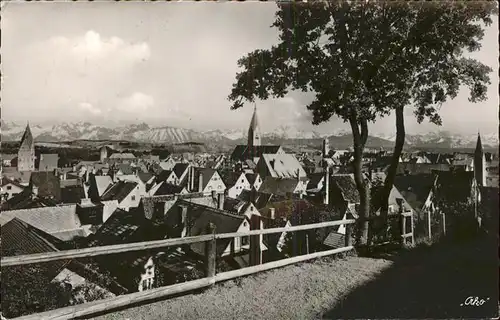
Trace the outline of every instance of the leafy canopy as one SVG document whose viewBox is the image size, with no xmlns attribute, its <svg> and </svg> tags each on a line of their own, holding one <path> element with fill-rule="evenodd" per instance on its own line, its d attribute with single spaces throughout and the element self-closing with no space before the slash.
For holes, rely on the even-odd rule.
<svg viewBox="0 0 500 320">
<path fill-rule="evenodd" d="M 327 121 L 334 115 L 344 120 L 361 124 L 389 114 L 393 109 L 411 105 L 419 123 L 426 118 L 440 126 L 439 106 L 449 98 L 457 97 L 460 85 L 466 85 L 470 92 L 470 101 L 479 101 L 485 99 L 491 69 L 476 60 L 464 57 L 465 51 L 478 51 L 484 33 L 482 24 L 491 25 L 491 14 L 496 12 L 495 2 L 460 1 L 456 2 L 328 2 L 312 1 L 308 3 L 279 3 L 275 21 L 272 26 L 279 30 L 279 43 L 269 49 L 258 49 L 240 59 L 237 64 L 242 69 L 237 75 L 228 99 L 233 102 L 231 109 L 241 108 L 245 100 L 276 98 L 284 97 L 291 89 L 315 93 L 315 98 L 306 108 L 312 112 L 314 125 Z"/>
</svg>

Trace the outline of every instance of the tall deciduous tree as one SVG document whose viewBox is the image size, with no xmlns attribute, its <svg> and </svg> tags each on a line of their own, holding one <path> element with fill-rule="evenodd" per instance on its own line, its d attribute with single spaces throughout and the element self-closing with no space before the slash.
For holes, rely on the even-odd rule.
<svg viewBox="0 0 500 320">
<path fill-rule="evenodd" d="M 470 88 L 470 100 L 475 101 L 485 99 L 489 68 L 476 60 L 463 58 L 464 49 L 471 51 L 479 49 L 484 30 L 478 22 L 491 23 L 491 15 L 496 9 L 494 2 L 334 2 L 312 1 L 305 3 L 279 3 L 275 21 L 272 26 L 279 30 L 279 43 L 269 49 L 253 51 L 239 60 L 238 64 L 243 70 L 238 73 L 229 98 L 233 110 L 242 107 L 244 101 L 283 97 L 291 90 L 315 92 L 315 99 L 306 107 L 313 113 L 313 125 L 328 121 L 333 115 L 350 124 L 353 138 L 354 160 L 353 164 L 355 181 L 361 200 L 358 238 L 367 239 L 370 204 L 369 186 L 362 173 L 362 156 L 369 133 L 368 123 L 395 112 L 396 118 L 396 129 L 397 135 L 393 158 L 378 205 L 386 213 L 387 199 L 392 186 L 398 162 L 405 141 L 404 118 L 404 108 L 412 108 L 419 122 L 427 118 L 435 124 L 441 124 L 437 107 L 449 98 L 455 98 L 462 83 Z"/>
</svg>

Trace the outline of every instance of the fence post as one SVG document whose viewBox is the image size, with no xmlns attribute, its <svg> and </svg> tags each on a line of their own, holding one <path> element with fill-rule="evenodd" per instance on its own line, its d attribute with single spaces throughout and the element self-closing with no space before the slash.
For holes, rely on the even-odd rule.
<svg viewBox="0 0 500 320">
<path fill-rule="evenodd" d="M 428 220 L 427 218 L 428 222 L 427 220 L 428 226 L 428 231 L 429 241 L 432 241 L 432 233 L 431 220 L 431 216 L 432 212 L 430 208 L 427 210 L 427 214 Z"/>
<path fill-rule="evenodd" d="M 414 236 L 415 231 L 414 228 L 414 220 L 413 211 L 411 217 L 410 215 L 411 221 L 411 229 L 412 235 L 411 239 L 412 241 L 412 245 L 416 244 L 415 243 Z"/>
<path fill-rule="evenodd" d="M 309 254 L 310 253 L 309 248 L 309 235 L 306 231 L 305 236 L 305 240 L 306 250 L 306 254 Z"/>
<path fill-rule="evenodd" d="M 401 240 L 400 238 L 401 245 L 405 245 L 406 241 L 405 235 L 406 233 L 406 218 L 402 212 L 399 216 L 400 222 L 400 226 Z"/>
<path fill-rule="evenodd" d="M 261 239 L 262 235 L 253 235 L 251 236 L 250 237 L 250 265 L 254 266 L 262 264 L 262 255 L 261 248 L 260 243 L 261 245 Z M 250 221 L 250 229 L 253 230 L 260 230 L 260 217 L 256 215 L 252 215 Z"/>
<path fill-rule="evenodd" d="M 207 230 L 207 234 L 211 234 L 215 236 L 212 240 L 206 241 L 205 247 L 206 269 L 206 277 L 214 277 L 216 273 L 216 246 L 215 231 L 216 227 L 214 223 L 209 223 Z"/>
<path fill-rule="evenodd" d="M 352 246 L 352 224 L 346 224 L 345 227 L 345 246 L 347 247 Z"/>
</svg>

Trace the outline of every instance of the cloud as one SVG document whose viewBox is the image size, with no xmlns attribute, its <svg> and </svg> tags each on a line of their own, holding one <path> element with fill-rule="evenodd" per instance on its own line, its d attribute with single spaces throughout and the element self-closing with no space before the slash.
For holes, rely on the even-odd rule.
<svg viewBox="0 0 500 320">
<path fill-rule="evenodd" d="M 122 102 L 118 105 L 117 109 L 121 111 L 132 113 L 141 113 L 146 111 L 154 106 L 155 102 L 154 98 L 148 95 L 141 92 L 135 92 L 130 96 L 122 100 Z"/>
<path fill-rule="evenodd" d="M 83 60 L 88 64 L 88 60 L 109 59 L 127 60 L 133 62 L 149 59 L 151 52 L 148 44 L 144 42 L 138 43 L 128 43 L 118 37 L 113 36 L 109 38 L 102 37 L 100 34 L 92 30 L 88 30 L 83 36 L 73 38 L 61 37 L 53 37 L 48 41 L 55 49 L 63 54 L 69 53 L 78 59 Z"/>
<path fill-rule="evenodd" d="M 79 108 L 94 115 L 100 115 L 102 112 L 102 110 L 96 107 L 89 103 L 85 102 L 79 104 Z"/>
</svg>

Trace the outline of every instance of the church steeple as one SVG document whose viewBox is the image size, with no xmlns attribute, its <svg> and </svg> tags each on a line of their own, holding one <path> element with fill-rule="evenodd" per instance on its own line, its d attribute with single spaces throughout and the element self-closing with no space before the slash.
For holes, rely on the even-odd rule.
<svg viewBox="0 0 500 320">
<path fill-rule="evenodd" d="M 477 182 L 479 186 L 486 186 L 486 161 L 483 149 L 480 133 L 478 132 L 476 147 L 474 155 L 474 174 Z"/>
<path fill-rule="evenodd" d="M 21 139 L 21 142 L 18 153 L 18 171 L 33 171 L 35 168 L 35 152 L 34 141 L 32 133 L 28 122 L 24 133 Z"/>
<path fill-rule="evenodd" d="M 250 148 L 261 145 L 261 134 L 258 120 L 257 113 L 256 105 L 255 104 L 254 109 L 254 110 L 248 131 L 248 145 L 247 143 L 248 148 Z"/>
</svg>

